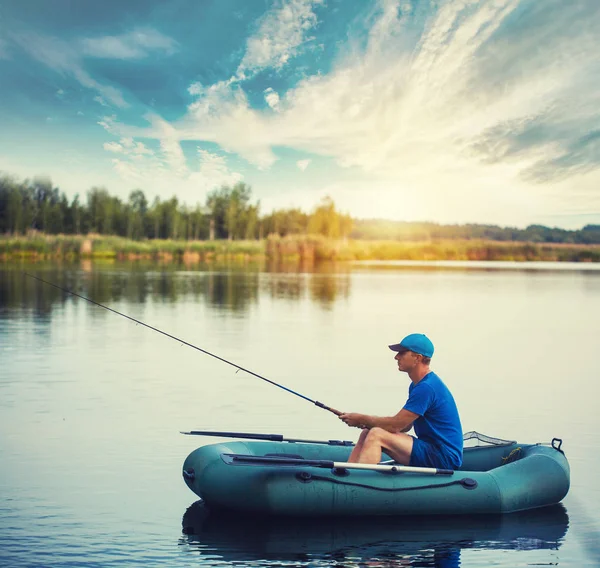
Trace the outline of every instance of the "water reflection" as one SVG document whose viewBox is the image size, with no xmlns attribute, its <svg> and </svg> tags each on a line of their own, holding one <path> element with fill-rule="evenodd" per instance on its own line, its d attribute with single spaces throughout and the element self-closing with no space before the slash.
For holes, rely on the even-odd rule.
<svg viewBox="0 0 600 568">
<path fill-rule="evenodd" d="M 441 568 L 454 568 L 460 566 L 461 551 L 465 549 L 520 550 L 559 549 L 567 532 L 569 521 L 566 509 L 561 505 L 509 515 L 445 517 L 367 518 L 266 519 L 210 514 L 201 501 L 197 501 L 185 511 L 182 521 L 183 535 L 181 542 L 195 548 L 203 556 L 219 557 L 224 562 L 256 561 L 273 559 L 303 561 L 333 560 L 335 565 L 346 566 L 350 565 L 383 567 L 412 566 L 433 566 Z"/>
<path fill-rule="evenodd" d="M 213 309 L 224 313 L 243 314 L 259 301 L 261 295 L 276 299 L 298 299 L 309 297 L 325 309 L 329 309 L 339 297 L 347 298 L 350 293 L 350 273 L 340 273 L 330 267 L 323 267 L 311 273 L 293 272 L 288 268 L 280 272 L 262 273 L 257 270 L 244 270 L 233 268 L 194 270 L 176 270 L 172 267 L 158 270 L 136 265 L 92 265 L 88 264 L 77 265 L 23 266 L 7 265 L 0 267 L 0 310 L 32 310 L 37 317 L 47 317 L 54 307 L 63 305 L 66 301 L 78 301 L 65 292 L 26 276 L 27 272 L 104 304 L 113 305 L 123 301 L 129 304 L 143 304 L 150 301 L 174 303 L 183 299 L 201 301 Z"/>
<path fill-rule="evenodd" d="M 350 292 L 350 274 L 325 274 L 321 273 L 303 274 L 285 274 L 273 273 L 263 280 L 263 288 L 270 297 L 279 299 L 298 300 L 308 295 L 310 299 L 319 304 L 325 309 L 330 309 L 338 298 L 348 299 Z"/>
</svg>

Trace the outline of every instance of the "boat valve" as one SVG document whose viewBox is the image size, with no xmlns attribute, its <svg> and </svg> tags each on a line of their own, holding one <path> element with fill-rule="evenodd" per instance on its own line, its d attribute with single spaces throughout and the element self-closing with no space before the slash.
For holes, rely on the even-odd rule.
<svg viewBox="0 0 600 568">
<path fill-rule="evenodd" d="M 336 467 L 331 470 L 333 474 L 339 477 L 345 477 L 351 474 L 350 473 L 347 468 Z"/>
<path fill-rule="evenodd" d="M 477 488 L 478 484 L 478 483 L 475 479 L 471 478 L 464 478 L 459 481 L 459 483 L 466 489 L 472 490 Z"/>
<path fill-rule="evenodd" d="M 303 483 L 310 483 L 312 480 L 312 474 L 308 472 L 304 471 L 303 471 L 296 474 L 296 478 Z"/>
</svg>

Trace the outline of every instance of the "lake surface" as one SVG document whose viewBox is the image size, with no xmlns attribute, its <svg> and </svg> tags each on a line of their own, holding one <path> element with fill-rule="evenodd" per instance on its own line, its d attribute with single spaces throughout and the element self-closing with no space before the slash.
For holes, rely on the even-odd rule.
<svg viewBox="0 0 600 568">
<path fill-rule="evenodd" d="M 599 409 L 600 270 L 596 266 L 503 264 L 452 265 L 373 264 L 323 268 L 317 271 L 139 266 L 82 263 L 75 265 L 0 265 L 0 566 L 444 566 L 600 566 Z M 407 397 L 408 377 L 399 372 L 387 345 L 414 331 L 428 333 L 437 348 L 431 367 L 447 382 L 457 400 L 464 429 L 522 442 L 547 442 L 559 436 L 571 466 L 571 489 L 561 506 L 524 515 L 486 518 L 252 522 L 203 516 L 181 477 L 182 461 L 195 447 L 218 440 L 181 435 L 179 430 L 202 429 L 274 433 L 309 439 L 355 439 L 358 432 L 304 400 L 142 326 L 24 275 L 24 271 L 63 286 L 216 354 L 309 397 L 343 410 L 388 415 L 398 412 Z M 196 534 L 182 533 L 183 516 Z"/>
</svg>

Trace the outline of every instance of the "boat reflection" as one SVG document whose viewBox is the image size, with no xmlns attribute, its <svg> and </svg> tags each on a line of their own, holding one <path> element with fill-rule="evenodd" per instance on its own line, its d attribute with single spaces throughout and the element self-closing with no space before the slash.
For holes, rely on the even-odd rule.
<svg viewBox="0 0 600 568">
<path fill-rule="evenodd" d="M 182 520 L 183 533 L 182 542 L 195 546 L 202 555 L 217 556 L 224 562 L 256 561 L 276 558 L 304 561 L 322 558 L 341 562 L 344 566 L 353 565 L 378 567 L 405 566 L 433 566 L 443 568 L 459 567 L 462 549 L 519 550 L 559 549 L 567 532 L 569 521 L 566 509 L 561 505 L 507 515 L 370 518 L 309 518 L 297 519 L 248 517 L 210 513 L 204 506 L 202 501 L 197 501 L 186 510 Z"/>
</svg>

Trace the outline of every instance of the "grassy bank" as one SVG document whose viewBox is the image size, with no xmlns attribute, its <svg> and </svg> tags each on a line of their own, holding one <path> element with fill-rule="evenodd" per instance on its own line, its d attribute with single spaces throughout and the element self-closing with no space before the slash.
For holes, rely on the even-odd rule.
<svg viewBox="0 0 600 568">
<path fill-rule="evenodd" d="M 191 263 L 217 260 L 242 261 L 265 258 L 265 244 L 260 241 L 190 241 L 156 240 L 134 241 L 119 237 L 91 235 L 49 235 L 37 234 L 29 236 L 9 237 L 0 237 L 0 259 L 7 260 L 22 258 L 32 260 L 65 259 L 69 260 L 88 259 L 143 260 L 187 262 Z"/>
<path fill-rule="evenodd" d="M 134 241 L 118 237 L 91 235 L 78 236 L 32 234 L 28 236 L 0 236 L 0 259 L 5 261 L 17 259 L 39 260 L 58 259 L 74 260 L 79 259 L 151 260 L 156 261 L 193 263 L 217 261 L 244 262 L 262 260 L 276 260 L 305 262 L 371 260 L 459 260 L 600 262 L 600 245 L 579 245 L 471 240 L 444 240 L 432 242 L 372 241 L 353 240 L 341 241 L 315 236 L 270 237 L 259 241 L 188 241 L 156 240 Z"/>
</svg>

